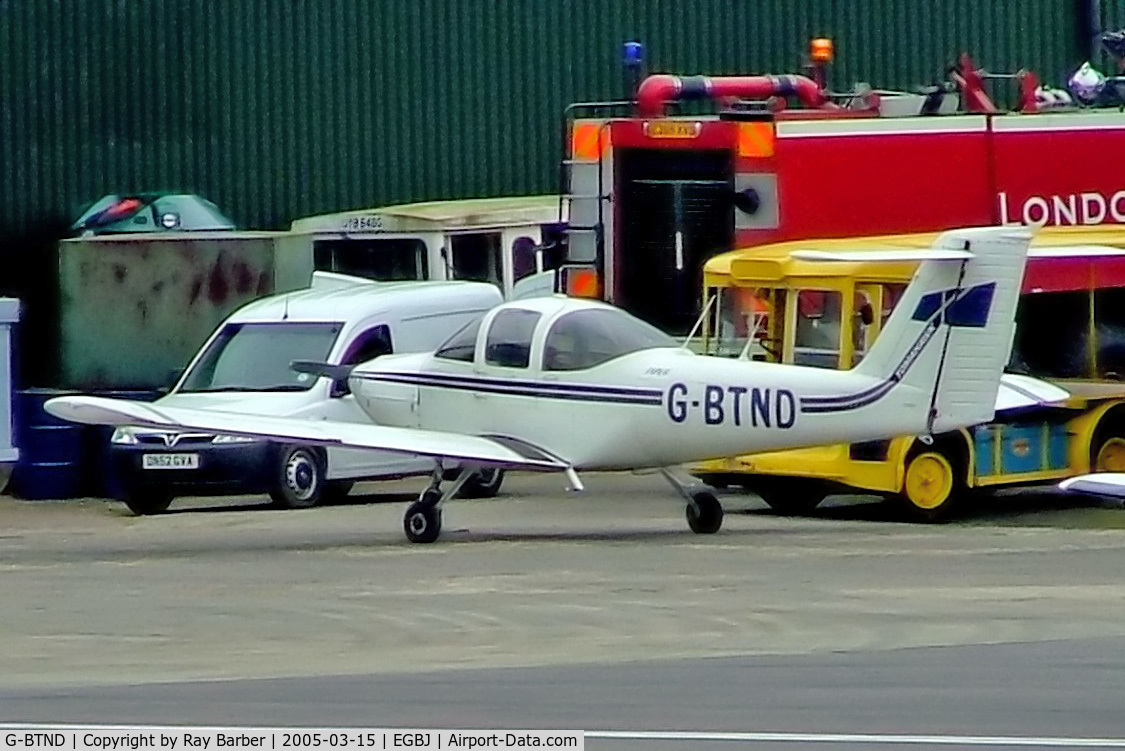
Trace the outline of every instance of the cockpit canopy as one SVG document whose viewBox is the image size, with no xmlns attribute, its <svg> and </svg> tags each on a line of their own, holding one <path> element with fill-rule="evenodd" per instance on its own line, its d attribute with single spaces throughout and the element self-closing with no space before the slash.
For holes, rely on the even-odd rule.
<svg viewBox="0 0 1125 751">
<path fill-rule="evenodd" d="M 543 351 L 543 370 L 579 370 L 595 366 L 629 353 L 655 347 L 673 347 L 677 344 L 672 338 L 650 325 L 617 309 L 609 308 L 591 308 L 568 313 L 555 320 L 546 335 Z"/>
<path fill-rule="evenodd" d="M 479 357 L 485 365 L 506 368 L 522 368 L 537 367 L 544 371 L 570 371 L 587 369 L 633 352 L 656 347 L 673 347 L 678 344 L 669 336 L 650 325 L 616 308 L 599 305 L 571 310 L 553 317 L 533 308 L 511 307 L 498 311 L 490 319 L 485 336 L 480 336 L 484 317 L 464 327 L 438 348 L 435 357 L 475 363 Z"/>
</svg>

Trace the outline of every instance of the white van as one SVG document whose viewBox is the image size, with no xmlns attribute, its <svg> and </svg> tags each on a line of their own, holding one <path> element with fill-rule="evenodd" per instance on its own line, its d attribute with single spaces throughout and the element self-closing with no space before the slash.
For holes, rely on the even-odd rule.
<svg viewBox="0 0 1125 751">
<path fill-rule="evenodd" d="M 219 410 L 228 407 L 268 414 L 363 422 L 369 421 L 348 391 L 347 383 L 292 370 L 291 362 L 301 360 L 353 365 L 392 352 L 430 351 L 465 324 L 502 301 L 499 289 L 492 284 L 473 282 L 378 282 L 316 271 L 310 288 L 260 299 L 243 306 L 223 322 L 194 357 L 172 390 L 153 404 Z M 333 496 L 346 495 L 355 481 L 397 477 L 432 472 L 433 460 L 381 452 L 278 444 L 241 437 L 120 427 L 111 436 L 110 456 L 121 499 L 138 515 L 164 512 L 176 495 L 206 495 L 267 492 L 278 507 L 310 507 Z M 495 495 L 502 481 L 502 471 L 483 471 L 468 484 L 467 495 Z"/>
</svg>

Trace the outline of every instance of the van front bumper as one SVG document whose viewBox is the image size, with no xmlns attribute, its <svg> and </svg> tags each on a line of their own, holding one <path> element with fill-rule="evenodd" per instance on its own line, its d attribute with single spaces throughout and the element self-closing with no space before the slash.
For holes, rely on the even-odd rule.
<svg viewBox="0 0 1125 751">
<path fill-rule="evenodd" d="M 129 488 L 167 490 L 176 495 L 212 495 L 265 493 L 272 487 L 277 473 L 278 447 L 264 440 L 245 443 L 219 444 L 183 444 L 171 447 L 148 444 L 111 445 L 110 450 L 110 462 L 115 477 L 122 490 Z M 188 460 L 183 457 L 194 457 L 195 466 L 191 468 L 174 467 L 146 468 L 145 456 L 161 457 L 165 461 L 178 456 L 180 464 Z"/>
</svg>

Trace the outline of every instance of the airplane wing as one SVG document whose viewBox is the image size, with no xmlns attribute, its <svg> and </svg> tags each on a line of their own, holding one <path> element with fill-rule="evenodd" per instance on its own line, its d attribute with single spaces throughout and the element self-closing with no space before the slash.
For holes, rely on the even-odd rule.
<svg viewBox="0 0 1125 751">
<path fill-rule="evenodd" d="M 1113 473 L 1105 472 L 1078 476 L 1064 480 L 1058 485 L 1059 489 L 1070 492 L 1103 497 L 1125 498 L 1125 473 Z"/>
<path fill-rule="evenodd" d="M 470 462 L 487 466 L 543 471 L 567 471 L 570 465 L 546 451 L 520 440 L 501 436 L 491 437 L 367 424 L 262 416 L 207 410 L 166 407 L 145 403 L 99 397 L 69 396 L 51 399 L 44 406 L 50 414 L 69 421 L 89 424 L 195 430 L 211 433 L 243 436 L 329 447 L 372 449 Z"/>
</svg>

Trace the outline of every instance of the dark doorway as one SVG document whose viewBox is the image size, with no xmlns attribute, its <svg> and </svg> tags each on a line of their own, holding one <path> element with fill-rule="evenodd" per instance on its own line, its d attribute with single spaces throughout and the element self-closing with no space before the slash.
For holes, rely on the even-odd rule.
<svg viewBox="0 0 1125 751">
<path fill-rule="evenodd" d="M 617 207 L 618 237 L 614 264 L 616 304 L 672 334 L 687 334 L 699 313 L 703 264 L 711 257 L 732 248 L 734 234 L 732 153 L 727 150 L 624 149 L 617 152 Z"/>
</svg>

